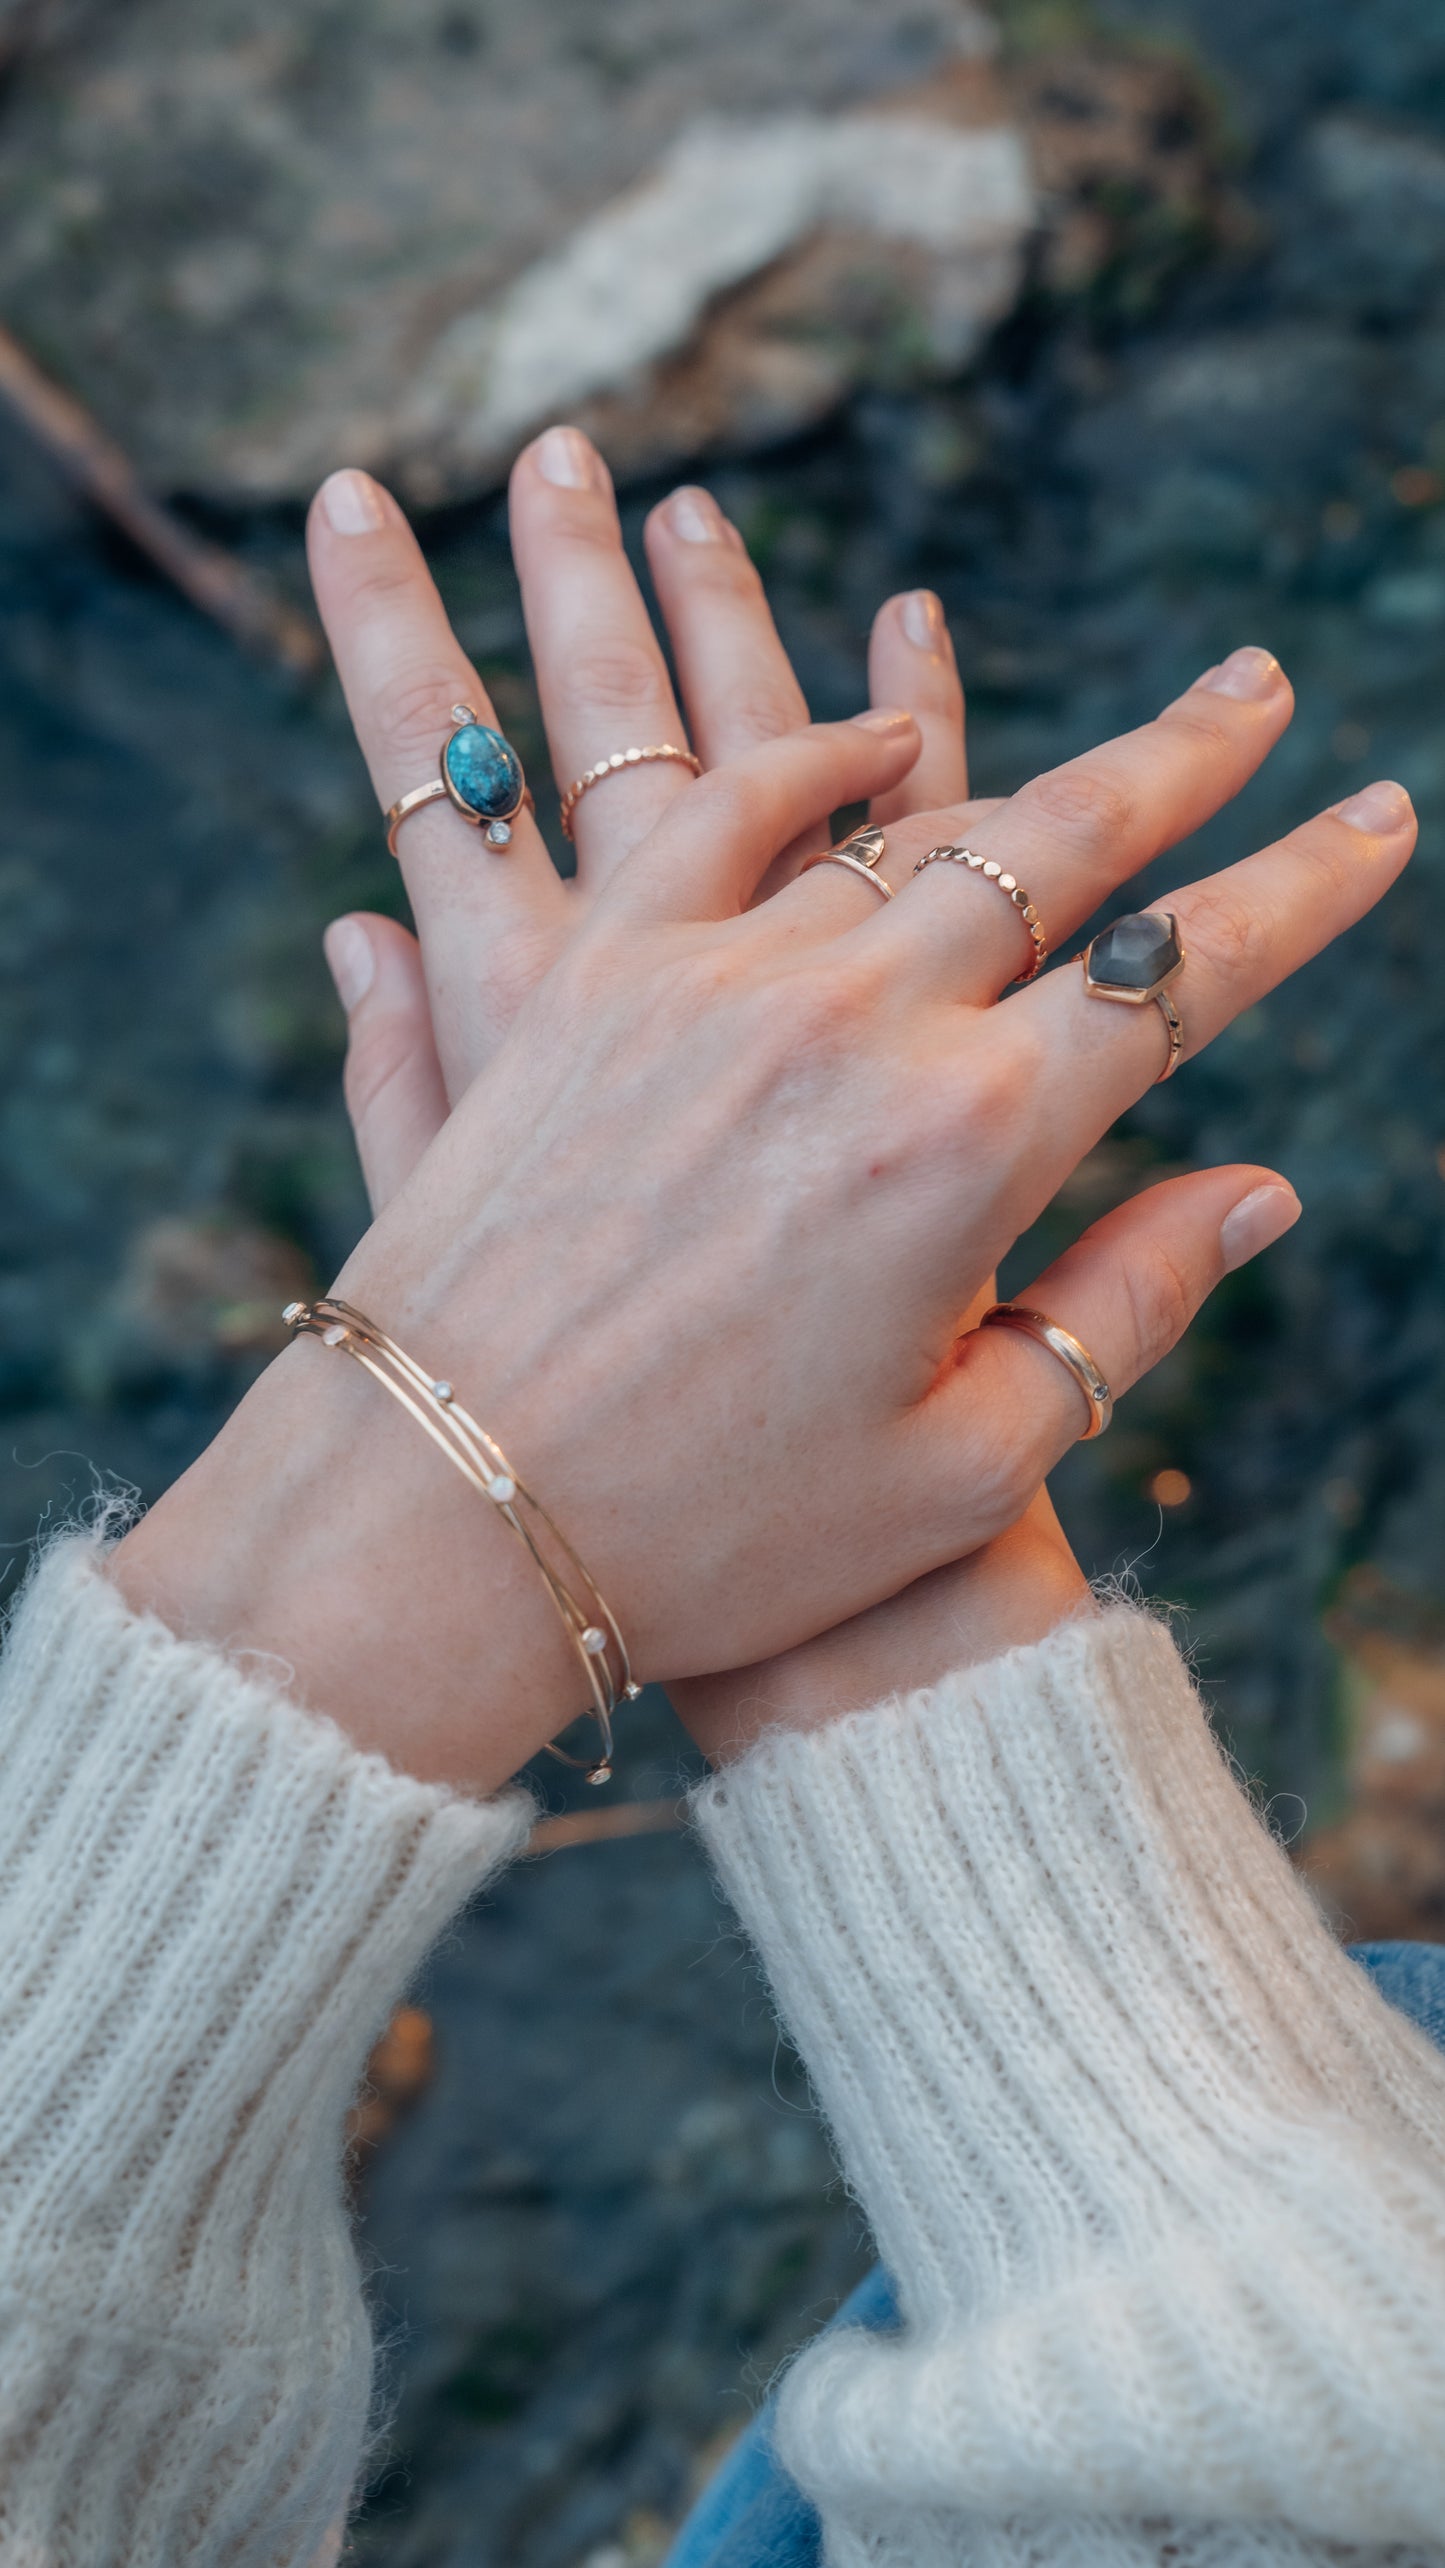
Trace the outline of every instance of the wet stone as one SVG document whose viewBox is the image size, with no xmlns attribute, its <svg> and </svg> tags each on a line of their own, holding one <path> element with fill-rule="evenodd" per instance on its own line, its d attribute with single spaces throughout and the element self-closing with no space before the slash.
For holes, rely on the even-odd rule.
<svg viewBox="0 0 1445 2568">
<path fill-rule="evenodd" d="M 1159 983 L 1183 958 L 1177 932 L 1167 917 L 1149 913 L 1135 913 L 1114 921 L 1094 942 L 1088 959 L 1091 980 L 1119 989 L 1147 990 Z"/>
<path fill-rule="evenodd" d="M 484 820 L 501 821 L 514 812 L 520 803 L 523 789 L 522 769 L 515 752 L 501 734 L 487 726 L 474 723 L 461 726 L 452 736 L 444 752 L 447 778 L 464 805 Z"/>
</svg>

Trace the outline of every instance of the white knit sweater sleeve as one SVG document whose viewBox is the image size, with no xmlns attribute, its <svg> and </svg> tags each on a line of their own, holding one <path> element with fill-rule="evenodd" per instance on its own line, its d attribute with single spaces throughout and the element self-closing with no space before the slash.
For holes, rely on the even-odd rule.
<svg viewBox="0 0 1445 2568">
<path fill-rule="evenodd" d="M 1445 2063 L 1339 1949 L 1228 1771 L 1165 1629 L 1119 1606 L 1065 1625 L 1040 1646 L 812 1733 L 776 1735 L 700 1792 L 700 1820 L 727 1889 L 758 1946 L 901 2301 L 899 2335 L 826 2334 L 794 2365 L 781 2394 L 779 2452 L 821 2510 L 831 2568 L 1290 2568 L 1345 2559 L 1445 2562 Z"/>
<path fill-rule="evenodd" d="M 529 1815 L 522 1796 L 481 1806 L 404 1778 L 292 1703 L 278 1685 L 127 1611 L 84 1540 L 52 1549 L 18 1607 L 0 1669 L 0 2562 L 25 2568 L 303 2568 L 344 2512 L 363 2448 L 370 2383 L 369 2337 L 341 2188 L 341 2129 L 371 2042 L 426 1948 L 461 1901 L 515 1848 Z"/>
</svg>

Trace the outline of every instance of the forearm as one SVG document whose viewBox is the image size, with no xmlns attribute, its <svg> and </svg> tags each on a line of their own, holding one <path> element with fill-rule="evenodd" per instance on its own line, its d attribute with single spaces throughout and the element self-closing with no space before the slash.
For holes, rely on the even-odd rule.
<svg viewBox="0 0 1445 2568">
<path fill-rule="evenodd" d="M 831 2561 L 957 2559 L 961 2520 L 1134 2523 L 1281 2527 L 1282 2560 L 1296 2541 L 1430 2542 L 1445 2514 L 1439 2419 L 1445 2408 L 1445 2068 L 1340 1953 L 1225 1769 L 1166 1635 L 1139 1616 L 1113 1609 L 1065 1624 L 1049 1641 L 918 1696 L 808 1733 L 777 1733 L 703 1791 L 702 1822 L 728 1888 L 758 1944 L 900 2293 L 907 2330 L 898 2342 L 832 2337 L 799 2363 L 784 2394 L 783 2455 L 823 2509 Z"/>
<path fill-rule="evenodd" d="M 220 2555 L 259 2567 L 309 2559 L 346 2500 L 360 2455 L 369 2392 L 370 2344 L 341 2192 L 342 2123 L 374 2037 L 436 1932 L 517 1843 L 528 1818 L 522 1797 L 479 1806 L 409 1780 L 299 1709 L 257 1662 L 248 1670 L 128 1613 L 84 1542 L 49 1557 L 20 1606 L 0 1670 L 0 2091 L 7 2099 L 0 2162 L 0 2549 L 97 2568 L 125 2559 Z"/>
</svg>

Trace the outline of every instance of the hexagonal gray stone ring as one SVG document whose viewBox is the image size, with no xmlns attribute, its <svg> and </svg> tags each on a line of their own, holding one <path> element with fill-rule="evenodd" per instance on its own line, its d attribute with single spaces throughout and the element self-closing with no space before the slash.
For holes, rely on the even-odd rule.
<svg viewBox="0 0 1445 2568">
<path fill-rule="evenodd" d="M 395 858 L 397 833 L 403 820 L 417 809 L 445 797 L 465 821 L 482 831 L 488 846 L 500 852 L 511 844 L 513 822 L 522 809 L 534 805 L 517 753 L 501 733 L 481 723 L 472 706 L 457 703 L 451 709 L 455 727 L 441 748 L 438 777 L 401 795 L 385 813 L 387 848 Z"/>
<path fill-rule="evenodd" d="M 1157 1005 L 1166 1027 L 1170 1049 L 1158 1081 L 1166 1080 L 1178 1065 L 1184 1041 L 1182 1022 L 1167 989 L 1184 967 L 1185 954 L 1174 914 L 1125 914 L 1093 939 L 1081 957 L 1085 986 L 1089 996 L 1132 1006 Z"/>
</svg>

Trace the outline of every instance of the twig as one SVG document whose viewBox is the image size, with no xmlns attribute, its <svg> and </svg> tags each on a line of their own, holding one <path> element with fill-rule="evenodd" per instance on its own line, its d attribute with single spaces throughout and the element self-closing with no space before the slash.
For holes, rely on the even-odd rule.
<svg viewBox="0 0 1445 2568">
<path fill-rule="evenodd" d="M 262 576 L 217 545 L 197 535 L 145 491 L 124 451 L 72 395 L 49 379 L 5 327 L 0 324 L 0 396 L 68 478 L 100 507 L 192 603 L 251 648 L 262 650 L 302 675 L 318 668 L 325 652 L 319 630 Z"/>
<path fill-rule="evenodd" d="M 580 1844 L 680 1830 L 686 1823 L 686 1804 L 681 1801 L 654 1799 L 559 1815 L 538 1822 L 528 1842 L 529 1853 L 543 1854 Z"/>
</svg>

